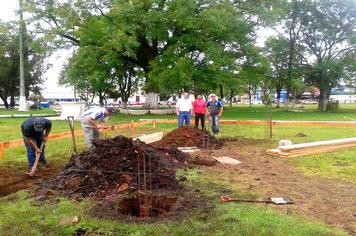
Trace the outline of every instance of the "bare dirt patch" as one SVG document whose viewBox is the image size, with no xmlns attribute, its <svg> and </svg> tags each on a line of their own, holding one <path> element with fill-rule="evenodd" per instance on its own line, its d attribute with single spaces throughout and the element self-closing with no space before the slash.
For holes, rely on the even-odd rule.
<svg viewBox="0 0 356 236">
<path fill-rule="evenodd" d="M 250 142 L 226 142 L 224 148 L 212 151 L 209 155 L 220 156 L 227 155 L 243 162 L 237 166 L 222 165 L 220 164 L 214 167 L 209 167 L 210 171 L 223 173 L 221 179 L 233 185 L 237 185 L 247 191 L 257 193 L 264 197 L 282 196 L 286 196 L 294 200 L 295 204 L 283 206 L 270 206 L 288 214 L 300 215 L 310 219 L 324 222 L 333 226 L 345 229 L 352 234 L 356 234 L 356 185 L 352 183 L 346 182 L 336 179 L 305 176 L 292 165 L 288 159 L 272 157 L 265 155 L 264 150 L 259 145 L 255 145 Z"/>
<path fill-rule="evenodd" d="M 8 167 L 2 166 L 0 169 L 0 197 L 2 197 L 18 191 L 24 189 L 32 188 L 36 184 L 44 180 L 49 179 L 57 175 L 61 167 L 57 165 L 53 165 L 49 164 L 46 168 L 38 168 L 34 176 L 30 177 L 24 173 L 27 171 L 27 167 L 18 168 L 14 169 L 13 167 Z"/>
</svg>

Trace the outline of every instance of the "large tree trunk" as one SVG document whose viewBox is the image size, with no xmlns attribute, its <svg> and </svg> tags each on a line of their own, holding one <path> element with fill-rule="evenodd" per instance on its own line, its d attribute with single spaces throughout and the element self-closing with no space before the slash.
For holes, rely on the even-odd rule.
<svg viewBox="0 0 356 236">
<path fill-rule="evenodd" d="M 103 93 L 99 93 L 99 103 L 102 108 L 104 105 L 104 101 L 105 99 L 103 95 L 101 94 Z"/>
<path fill-rule="evenodd" d="M 328 89 L 324 89 L 320 88 L 320 93 L 318 107 L 318 111 L 325 112 L 327 110 L 327 106 L 329 99 L 330 93 L 326 90 Z"/>
<path fill-rule="evenodd" d="M 127 107 L 129 95 L 126 93 L 124 92 L 126 91 L 121 91 L 122 97 L 121 95 L 122 102 L 122 106 L 125 110 Z"/>
<path fill-rule="evenodd" d="M 287 88 L 286 93 L 286 97 L 284 105 L 284 109 L 287 110 L 289 109 L 289 98 L 290 90 L 291 89 Z"/>
<path fill-rule="evenodd" d="M 3 101 L 4 105 L 7 110 L 9 109 L 9 105 L 7 101 L 7 97 L 5 96 L 6 97 L 0 96 L 1 100 Z"/>
<path fill-rule="evenodd" d="M 251 90 L 251 86 L 249 85 L 248 90 L 249 102 L 249 106 L 251 109 L 252 99 Z"/>
<path fill-rule="evenodd" d="M 146 100 L 144 106 L 146 108 L 158 108 L 159 96 L 159 94 L 154 92 L 148 92 L 146 95 Z"/>
<path fill-rule="evenodd" d="M 15 103 L 15 98 L 14 91 L 12 91 L 10 95 L 10 107 L 13 108 L 14 108 L 16 104 Z"/>
<path fill-rule="evenodd" d="M 127 101 L 122 100 L 122 108 L 126 109 L 127 107 Z"/>
<path fill-rule="evenodd" d="M 220 99 L 223 100 L 224 96 L 223 89 L 223 85 L 221 84 L 219 85 Z"/>
<path fill-rule="evenodd" d="M 230 92 L 229 103 L 230 103 L 229 106 L 232 107 L 232 104 L 234 95 L 234 91 L 232 88 Z"/>
<path fill-rule="evenodd" d="M 280 108 L 280 103 L 281 93 L 281 89 L 279 88 L 276 89 L 277 96 L 276 107 L 279 108 Z"/>
</svg>

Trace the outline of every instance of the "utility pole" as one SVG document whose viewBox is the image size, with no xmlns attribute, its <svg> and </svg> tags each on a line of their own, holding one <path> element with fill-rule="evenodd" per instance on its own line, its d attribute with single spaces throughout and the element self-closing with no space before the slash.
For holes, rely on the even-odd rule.
<svg viewBox="0 0 356 236">
<path fill-rule="evenodd" d="M 24 39 L 25 23 L 23 19 L 23 8 L 22 6 L 23 0 L 19 0 L 19 4 L 20 22 L 20 41 L 19 49 L 20 63 L 20 88 L 19 107 L 19 111 L 27 111 L 25 90 L 25 86 L 24 67 L 24 49 L 23 51 L 24 43 Z"/>
</svg>

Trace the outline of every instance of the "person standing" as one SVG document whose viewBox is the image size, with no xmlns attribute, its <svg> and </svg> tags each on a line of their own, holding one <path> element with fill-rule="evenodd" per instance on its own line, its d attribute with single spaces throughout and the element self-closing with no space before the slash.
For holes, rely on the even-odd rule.
<svg viewBox="0 0 356 236">
<path fill-rule="evenodd" d="M 88 148 L 92 147 L 92 140 L 97 139 L 101 136 L 100 135 L 99 129 L 104 129 L 106 128 L 104 124 L 108 119 L 109 116 L 117 112 L 112 108 L 111 108 L 94 107 L 84 112 L 81 122 L 81 124 L 83 131 L 85 141 Z"/>
<path fill-rule="evenodd" d="M 223 110 L 223 106 L 221 102 L 217 100 L 215 94 L 211 94 L 213 95 L 210 95 L 211 99 L 212 100 L 208 102 L 206 106 L 206 111 L 209 116 L 210 114 L 210 118 L 212 131 L 214 135 L 218 135 L 219 131 L 219 118 L 222 114 Z"/>
<path fill-rule="evenodd" d="M 193 103 L 193 110 L 195 117 L 195 127 L 198 128 L 199 122 L 200 119 L 202 129 L 206 128 L 205 127 L 205 121 L 206 105 L 207 105 L 205 101 L 203 100 L 202 95 L 198 95 L 196 100 Z"/>
<path fill-rule="evenodd" d="M 41 143 L 46 142 L 51 131 L 52 125 L 51 121 L 45 118 L 39 117 L 30 118 L 24 121 L 21 126 L 21 130 L 23 137 L 24 143 L 27 150 L 27 155 L 28 163 L 30 170 L 34 164 L 36 159 L 36 155 L 41 153 L 39 161 L 40 161 L 44 167 L 46 164 L 45 154 L 44 150 L 45 146 L 41 149 Z"/>
<path fill-rule="evenodd" d="M 190 118 L 192 114 L 192 104 L 189 98 L 189 97 L 188 93 L 184 93 L 182 98 L 177 101 L 176 108 L 176 113 L 178 117 L 178 125 L 181 126 L 183 125 L 183 121 L 186 123 L 184 124 L 190 126 Z"/>
</svg>

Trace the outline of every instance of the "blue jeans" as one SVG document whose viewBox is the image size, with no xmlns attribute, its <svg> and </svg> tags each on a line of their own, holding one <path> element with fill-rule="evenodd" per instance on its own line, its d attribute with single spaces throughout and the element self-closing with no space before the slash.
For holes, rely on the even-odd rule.
<svg viewBox="0 0 356 236">
<path fill-rule="evenodd" d="M 185 121 L 185 125 L 188 125 L 189 127 L 190 123 L 190 112 L 188 111 L 179 111 L 178 121 L 178 125 L 181 126 L 183 125 L 183 120 Z"/>
<path fill-rule="evenodd" d="M 26 147 L 27 151 L 27 155 L 29 167 L 30 167 L 31 169 L 34 164 L 36 157 L 36 153 L 29 144 L 26 139 L 27 139 L 27 137 L 23 137 L 24 143 Z M 43 141 L 43 134 L 36 136 L 31 138 L 35 143 L 38 148 L 40 148 L 41 144 Z M 45 156 L 44 152 L 44 148 L 43 147 L 42 153 L 39 160 L 42 164 L 46 164 Z"/>
<path fill-rule="evenodd" d="M 211 123 L 211 127 L 212 131 L 214 134 L 218 134 L 219 132 L 219 116 L 217 115 L 211 115 L 210 117 Z"/>
</svg>

